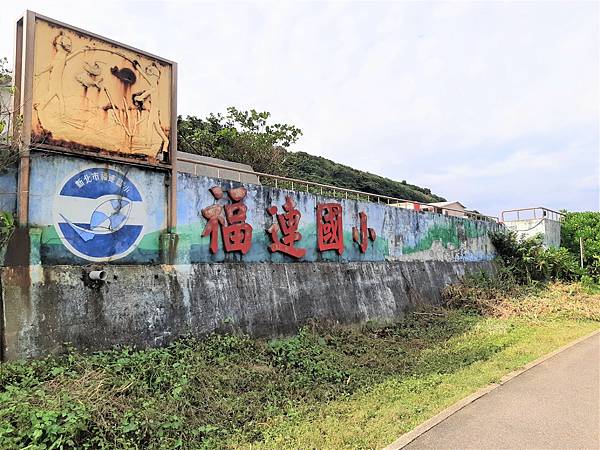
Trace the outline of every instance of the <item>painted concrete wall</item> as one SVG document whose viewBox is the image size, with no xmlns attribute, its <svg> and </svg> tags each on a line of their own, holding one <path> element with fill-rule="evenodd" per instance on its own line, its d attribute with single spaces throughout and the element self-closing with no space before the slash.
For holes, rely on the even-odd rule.
<svg viewBox="0 0 600 450">
<path fill-rule="evenodd" d="M 544 218 L 533 218 L 522 220 L 506 221 L 505 226 L 511 230 L 515 231 L 522 238 L 529 238 L 541 234 L 543 237 L 543 245 L 548 248 L 556 248 L 560 247 L 561 222 Z"/>
<path fill-rule="evenodd" d="M 178 262 L 185 263 L 235 261 L 242 262 L 353 261 L 405 261 L 412 260 L 479 261 L 492 259 L 495 254 L 488 237 L 488 231 L 498 227 L 494 224 L 414 211 L 371 202 L 329 198 L 301 192 L 292 192 L 259 185 L 243 184 L 249 192 L 244 202 L 248 208 L 247 221 L 253 228 L 252 246 L 248 254 L 232 253 L 223 253 L 221 244 L 218 253 L 212 254 L 209 249 L 209 237 L 201 237 L 207 222 L 200 214 L 201 209 L 216 203 L 225 205 L 229 201 L 225 198 L 216 202 L 210 190 L 214 185 L 226 190 L 241 184 L 229 181 L 179 174 L 178 185 L 178 224 L 177 231 L 179 235 Z M 276 206 L 280 214 L 286 201 L 286 196 L 290 196 L 301 215 L 299 231 L 303 238 L 295 245 L 307 251 L 303 259 L 297 260 L 282 253 L 271 253 L 268 248 L 272 241 L 266 230 L 273 224 L 273 217 L 267 213 L 267 207 Z M 317 205 L 324 203 L 340 203 L 342 210 L 344 252 L 340 255 L 335 249 L 320 253 L 317 248 Z M 374 241 L 369 239 L 366 253 L 362 253 L 352 238 L 352 227 L 360 228 L 359 215 L 362 211 L 367 214 L 368 227 L 374 229 L 377 237 Z"/>
<path fill-rule="evenodd" d="M 39 261 L 32 260 L 32 264 L 82 264 L 103 260 L 107 263 L 160 263 L 160 236 L 166 227 L 166 210 L 167 190 L 164 173 L 147 171 L 139 168 L 117 164 L 103 164 L 82 159 L 53 155 L 43 156 L 38 153 L 32 158 L 29 215 L 30 227 L 38 229 L 41 234 L 39 242 L 33 241 L 32 246 L 39 246 Z M 97 222 L 99 234 L 86 236 L 80 227 L 89 229 L 95 215 L 114 212 L 110 201 L 119 201 L 119 197 L 131 201 L 131 209 L 125 209 L 128 214 L 127 223 L 113 233 L 101 234 L 107 223 Z M 139 228 L 135 227 L 142 227 L 138 237 L 134 234 Z M 128 185 L 132 185 L 129 192 L 124 192 Z M 80 251 L 84 248 L 89 248 L 89 252 Z M 139 194 L 134 197 L 134 189 Z"/>
<path fill-rule="evenodd" d="M 16 211 L 16 205 L 17 197 L 16 193 L 17 189 L 17 171 L 16 167 L 11 167 L 0 173 L 0 211 L 5 211 L 15 213 Z"/>
<path fill-rule="evenodd" d="M 71 265 L 58 266 L 6 267 L 2 269 L 2 290 L 6 318 L 5 359 L 36 357 L 63 351 L 68 341 L 79 349 L 98 350 L 117 345 L 134 345 L 140 347 L 163 345 L 182 335 L 201 335 L 215 331 L 241 331 L 258 336 L 277 336 L 291 333 L 310 320 L 325 320 L 338 323 L 388 322 L 421 305 L 438 304 L 441 300 L 441 287 L 455 281 L 466 272 L 494 270 L 492 262 L 409 261 L 405 262 L 391 262 L 276 264 L 213 263 L 173 266 L 147 265 L 118 265 L 110 267 L 108 281 L 100 286 L 86 282 L 86 268 Z"/>
<path fill-rule="evenodd" d="M 492 271 L 495 253 L 487 232 L 498 229 L 497 224 L 407 210 L 382 204 L 325 198 L 315 195 L 180 173 L 178 177 L 178 218 L 176 246 L 165 251 L 167 181 L 164 174 L 118 164 L 104 164 L 66 156 L 34 154 L 31 171 L 30 228 L 18 230 L 9 243 L 1 276 L 4 345 L 2 359 L 34 357 L 63 350 L 66 341 L 78 348 L 95 350 L 122 344 L 145 346 L 162 344 L 184 334 L 199 335 L 232 327 L 257 335 L 277 335 L 294 331 L 309 319 L 354 323 L 369 320 L 391 321 L 417 305 L 439 303 L 442 288 L 469 271 Z M 203 236 L 208 222 L 201 211 L 230 204 L 236 188 L 242 186 L 247 190 L 243 203 L 247 208 L 245 223 L 252 227 L 252 238 L 247 252 L 224 252 L 220 234 L 216 253 L 210 252 L 210 236 Z M 267 231 L 275 221 L 268 208 L 273 207 L 280 213 L 289 195 L 300 217 L 296 246 L 307 252 L 299 259 L 268 250 L 273 238 Z M 343 245 L 339 250 L 319 251 L 317 245 L 317 205 L 324 203 L 340 204 Z M 360 228 L 360 213 L 366 214 L 368 227 L 374 231 L 363 253 L 353 238 L 353 227 Z M 105 284 L 91 283 L 87 274 L 94 268 L 105 268 L 109 278 Z M 11 189 L 15 175 L 0 174 L 0 185 Z M 225 191 L 222 199 L 216 200 L 210 189 L 217 186 Z"/>
<path fill-rule="evenodd" d="M 302 192 L 294 192 L 253 184 L 247 184 L 180 173 L 178 178 L 177 246 L 173 261 L 167 261 L 161 246 L 161 237 L 166 231 L 166 205 L 167 191 L 165 174 L 117 164 L 104 164 L 71 157 L 34 154 L 32 160 L 29 216 L 31 229 L 36 230 L 32 243 L 33 264 L 84 264 L 100 262 L 107 264 L 133 264 L 231 262 L 260 262 L 285 263 L 332 261 L 344 263 L 352 261 L 400 261 L 423 260 L 452 261 L 485 261 L 493 259 L 495 254 L 487 233 L 498 228 L 497 224 L 404 209 L 376 203 L 323 197 Z M 224 206 L 232 202 L 227 197 L 227 190 L 242 186 L 248 191 L 242 202 L 247 208 L 246 221 L 252 228 L 251 245 L 248 252 L 224 252 L 221 228 L 218 239 L 219 249 L 215 254 L 209 250 L 210 236 L 202 236 L 208 224 L 201 211 L 215 204 Z M 266 210 L 274 206 L 280 215 L 289 195 L 300 215 L 298 231 L 302 236 L 294 245 L 306 250 L 305 256 L 297 259 L 280 252 L 271 252 L 272 237 L 267 231 L 276 220 Z M 342 209 L 343 252 L 332 250 L 320 252 L 317 247 L 317 204 L 338 203 Z M 5 193 L 3 206 L 14 212 L 16 181 L 15 171 L 0 176 L 0 190 Z M 376 239 L 369 239 L 364 254 L 353 239 L 353 228 L 360 229 L 360 212 L 367 215 L 367 227 L 375 231 Z M 209 190 L 217 185 L 225 191 L 224 197 L 217 201 Z M 122 206 L 122 214 L 112 215 L 115 205 Z"/>
</svg>

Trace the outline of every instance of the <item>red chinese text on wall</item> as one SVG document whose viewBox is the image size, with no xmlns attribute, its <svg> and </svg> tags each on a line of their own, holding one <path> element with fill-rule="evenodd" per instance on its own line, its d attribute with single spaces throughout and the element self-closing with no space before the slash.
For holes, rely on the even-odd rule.
<svg viewBox="0 0 600 450">
<path fill-rule="evenodd" d="M 202 234 L 202 237 L 210 236 L 210 252 L 214 254 L 218 252 L 218 238 L 219 230 L 221 230 L 224 252 L 233 252 L 238 251 L 245 255 L 250 250 L 252 241 L 252 226 L 246 222 L 247 208 L 243 201 L 247 193 L 246 189 L 242 187 L 227 190 L 231 203 L 223 205 L 219 204 L 214 204 L 201 210 L 204 218 L 208 221 Z M 220 187 L 216 186 L 209 189 L 216 201 L 224 198 L 224 192 Z"/>
<path fill-rule="evenodd" d="M 284 213 L 277 215 L 277 206 L 272 206 L 267 209 L 268 214 L 276 217 L 277 222 L 275 222 L 266 230 L 270 235 L 272 242 L 269 246 L 270 252 L 281 252 L 286 254 L 295 258 L 302 258 L 306 253 L 306 249 L 296 247 L 295 243 L 301 240 L 302 236 L 298 231 L 299 223 L 301 217 L 301 213 L 296 207 L 291 197 L 286 196 L 286 200 L 283 206 Z M 282 237 L 278 236 L 281 231 Z"/>
<path fill-rule="evenodd" d="M 341 255 L 344 251 L 342 213 L 342 208 L 341 204 L 333 203 L 326 203 L 322 204 L 317 204 L 317 215 L 316 219 L 317 227 L 317 247 L 319 251 L 336 250 Z"/>
<path fill-rule="evenodd" d="M 360 211 L 359 216 L 360 226 L 360 230 L 355 227 L 352 228 L 352 234 L 354 242 L 358 243 L 361 252 L 364 253 L 366 252 L 368 243 L 368 239 L 375 242 L 376 236 L 376 231 L 372 228 L 368 228 L 367 222 L 368 218 L 366 213 Z"/>
</svg>

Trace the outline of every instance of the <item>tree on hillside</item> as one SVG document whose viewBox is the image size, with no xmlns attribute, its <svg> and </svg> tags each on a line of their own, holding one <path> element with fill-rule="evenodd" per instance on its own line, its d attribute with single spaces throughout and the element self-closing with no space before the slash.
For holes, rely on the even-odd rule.
<svg viewBox="0 0 600 450">
<path fill-rule="evenodd" d="M 301 130 L 293 125 L 283 124 L 268 124 L 270 112 L 242 111 L 230 106 L 225 115 L 219 113 L 210 115 L 205 119 L 190 116 L 178 118 L 178 150 L 251 165 L 256 171 L 277 174 L 281 173 L 286 148 L 296 142 L 302 134 Z"/>
<path fill-rule="evenodd" d="M 257 171 L 363 191 L 375 194 L 424 202 L 444 201 L 444 199 L 431 193 L 430 189 L 409 184 L 404 180 L 400 182 L 359 170 L 316 156 L 303 152 L 291 152 L 286 150 L 299 139 L 302 134 L 301 130 L 293 125 L 267 123 L 271 116 L 269 112 L 242 111 L 230 106 L 225 114 L 211 114 L 205 119 L 190 116 L 178 118 L 178 150 L 251 165 Z"/>
</svg>

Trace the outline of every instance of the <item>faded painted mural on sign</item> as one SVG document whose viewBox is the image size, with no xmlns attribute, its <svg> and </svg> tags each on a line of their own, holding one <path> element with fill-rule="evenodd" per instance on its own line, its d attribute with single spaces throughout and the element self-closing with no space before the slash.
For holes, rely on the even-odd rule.
<svg viewBox="0 0 600 450">
<path fill-rule="evenodd" d="M 35 36 L 32 133 L 35 142 L 74 148 L 101 150 L 128 155 L 144 155 L 151 161 L 158 160 L 163 161 L 168 150 L 171 114 L 171 69 L 170 65 L 77 31 L 37 18 Z"/>
</svg>

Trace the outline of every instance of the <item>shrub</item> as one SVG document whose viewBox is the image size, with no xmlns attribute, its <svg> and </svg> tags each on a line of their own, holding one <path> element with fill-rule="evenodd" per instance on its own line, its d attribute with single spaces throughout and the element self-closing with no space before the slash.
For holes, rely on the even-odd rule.
<svg viewBox="0 0 600 450">
<path fill-rule="evenodd" d="M 309 332 L 307 328 L 302 328 L 298 335 L 290 338 L 271 341 L 269 346 L 272 362 L 275 367 L 294 373 L 295 382 L 305 385 L 310 385 L 316 381 L 339 382 L 347 378 L 348 374 L 337 365 L 326 343 L 325 339 Z"/>
<path fill-rule="evenodd" d="M 578 266 L 576 258 L 565 248 L 543 248 L 541 235 L 521 240 L 514 231 L 501 231 L 491 233 L 490 237 L 505 267 L 512 275 L 517 283 L 525 284 L 555 280 L 573 281 L 580 278 L 582 274 Z"/>
<path fill-rule="evenodd" d="M 578 258 L 580 253 L 579 244 L 579 239 L 582 238 L 584 243 L 584 268 L 588 276 L 594 278 L 596 282 L 600 282 L 600 212 L 570 212 L 565 215 L 561 230 L 561 245 L 570 251 L 571 254 Z"/>
</svg>

